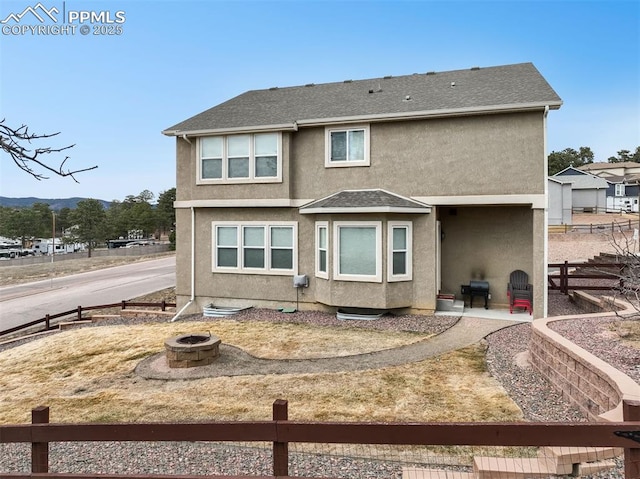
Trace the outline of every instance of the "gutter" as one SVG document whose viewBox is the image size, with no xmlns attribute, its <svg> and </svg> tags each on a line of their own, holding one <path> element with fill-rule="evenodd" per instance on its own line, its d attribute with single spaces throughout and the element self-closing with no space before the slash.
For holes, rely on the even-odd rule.
<svg viewBox="0 0 640 479">
<path fill-rule="evenodd" d="M 410 112 L 397 112 L 393 113 L 358 115 L 326 118 L 300 119 L 286 124 L 259 125 L 209 129 L 185 130 L 165 130 L 161 133 L 167 136 L 198 136 L 222 134 L 232 134 L 256 132 L 291 131 L 298 131 L 298 127 L 310 127 L 337 124 L 345 124 L 382 121 L 394 121 L 437 118 L 444 118 L 454 116 L 465 116 L 485 114 L 511 113 L 533 111 L 545 109 L 545 116 L 550 109 L 560 109 L 562 101 L 555 102 L 544 102 L 520 103 L 486 106 L 431 110 L 426 110 Z"/>
<path fill-rule="evenodd" d="M 188 307 L 194 302 L 195 298 L 195 211 L 194 207 L 191 207 L 191 295 L 189 301 L 181 309 L 169 322 L 175 322 Z"/>
</svg>

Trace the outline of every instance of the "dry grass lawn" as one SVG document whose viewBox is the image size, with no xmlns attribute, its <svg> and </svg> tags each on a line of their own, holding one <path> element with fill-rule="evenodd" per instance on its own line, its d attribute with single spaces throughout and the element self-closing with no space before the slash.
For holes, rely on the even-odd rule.
<svg viewBox="0 0 640 479">
<path fill-rule="evenodd" d="M 164 323 L 155 325 L 111 326 L 73 330 L 42 338 L 0 353 L 0 424 L 29 422 L 31 408 L 41 405 L 51 406 L 51 422 L 125 422 L 213 420 L 269 420 L 274 399 L 284 398 L 289 401 L 291 419 L 305 420 L 386 421 L 509 421 L 522 419 L 521 412 L 500 386 L 485 370 L 483 348 L 479 345 L 421 362 L 371 371 L 335 373 L 228 377 L 180 381 L 147 380 L 136 376 L 133 371 L 139 360 L 163 350 L 164 338 L 192 331 L 185 323 Z M 265 323 L 241 323 L 234 321 L 222 321 L 200 329 L 209 329 L 226 343 L 236 345 L 257 356 L 268 357 L 316 357 L 331 344 L 336 344 L 330 355 L 369 351 L 369 343 L 384 349 L 424 338 L 417 334 L 351 330 Z M 264 338 L 275 338 L 265 349 Z"/>
</svg>

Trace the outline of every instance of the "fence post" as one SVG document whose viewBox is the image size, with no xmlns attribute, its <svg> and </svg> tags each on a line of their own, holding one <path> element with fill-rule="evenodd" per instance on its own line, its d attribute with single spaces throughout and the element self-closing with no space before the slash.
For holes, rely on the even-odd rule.
<svg viewBox="0 0 640 479">
<path fill-rule="evenodd" d="M 561 268 L 561 293 L 564 294 L 568 294 L 568 262 L 569 261 L 565 260 L 564 264 Z"/>
<path fill-rule="evenodd" d="M 49 444 L 46 442 L 32 442 L 31 448 L 32 450 L 31 458 L 32 466 L 32 473 L 49 473 Z M 32 410 L 32 424 L 45 424 L 49 423 L 49 407 L 44 406 L 40 406 Z"/>
<path fill-rule="evenodd" d="M 122 310 L 126 309 L 126 302 L 124 299 L 121 303 L 121 308 Z"/>
<path fill-rule="evenodd" d="M 627 479 L 640 479 L 640 443 L 634 448 L 624 448 L 624 467 L 625 472 L 624 477 Z M 623 400 L 623 421 L 640 421 L 640 401 L 635 401 Z"/>
<path fill-rule="evenodd" d="M 78 321 L 82 320 L 82 306 L 78 306 L 77 309 L 77 319 Z"/>
<path fill-rule="evenodd" d="M 288 476 L 288 442 L 282 442 L 274 441 L 273 446 L 273 472 L 274 476 Z M 288 421 L 288 402 L 285 400 L 279 399 L 273 402 L 273 421 Z"/>
<path fill-rule="evenodd" d="M 50 315 L 48 314 L 46 314 L 45 319 L 45 327 L 47 331 L 50 329 Z"/>
<path fill-rule="evenodd" d="M 163 311 L 163 313 L 166 309 L 166 302 L 163 298 L 161 305 L 161 311 Z"/>
</svg>

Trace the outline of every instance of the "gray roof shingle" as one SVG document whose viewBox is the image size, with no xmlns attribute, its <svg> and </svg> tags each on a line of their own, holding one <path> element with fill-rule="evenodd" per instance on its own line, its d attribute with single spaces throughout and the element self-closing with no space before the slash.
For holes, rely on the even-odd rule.
<svg viewBox="0 0 640 479">
<path fill-rule="evenodd" d="M 424 113 L 431 115 L 466 112 L 485 109 L 503 109 L 533 105 L 541 108 L 546 105 L 553 109 L 559 108 L 562 101 L 531 62 L 512 65 L 371 79 L 249 91 L 168 128 L 163 132 L 169 135 L 245 128 L 256 129 L 277 125 L 288 125 L 310 123 L 334 123 L 355 118 L 409 117 Z"/>
<path fill-rule="evenodd" d="M 383 212 L 385 211 L 425 213 L 430 212 L 430 206 L 402 196 L 394 194 L 384 190 L 378 189 L 364 189 L 362 190 L 344 190 L 310 203 L 300 208 L 300 213 L 343 212 L 350 212 L 358 210 L 365 210 L 368 212 Z"/>
</svg>

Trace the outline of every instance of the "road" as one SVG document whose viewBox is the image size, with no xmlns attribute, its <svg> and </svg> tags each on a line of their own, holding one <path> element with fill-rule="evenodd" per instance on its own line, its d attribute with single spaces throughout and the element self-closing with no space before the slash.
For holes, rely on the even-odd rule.
<svg viewBox="0 0 640 479">
<path fill-rule="evenodd" d="M 73 309 L 80 305 L 85 306 L 116 303 L 175 286 L 175 256 L 160 259 L 145 261 L 83 273 L 0 288 L 0 331 L 8 329 L 43 317 L 47 314 L 53 314 Z"/>
</svg>

